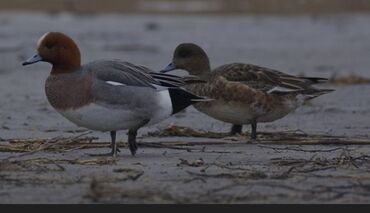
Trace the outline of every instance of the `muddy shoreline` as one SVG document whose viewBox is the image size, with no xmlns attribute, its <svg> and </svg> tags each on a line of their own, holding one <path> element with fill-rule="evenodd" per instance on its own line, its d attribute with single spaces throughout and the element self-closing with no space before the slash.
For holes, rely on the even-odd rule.
<svg viewBox="0 0 370 213">
<path fill-rule="evenodd" d="M 174 48 L 181 42 L 196 42 L 209 52 L 212 67 L 231 62 L 246 62 L 265 66 L 293 74 L 333 78 L 339 80 L 319 86 L 336 90 L 336 91 L 315 99 L 284 118 L 275 122 L 260 124 L 258 128 L 266 137 L 293 132 L 311 136 L 318 135 L 344 138 L 349 141 L 368 140 L 370 136 L 370 100 L 369 95 L 370 85 L 366 79 L 370 79 L 370 15 L 358 14 L 288 17 L 231 15 L 233 16 L 129 15 L 106 14 L 83 16 L 71 13 L 1 12 L 0 17 L 0 110 L 0 157 L 0 203 L 370 203 L 370 166 L 369 145 L 348 143 L 312 144 L 299 144 L 298 135 L 290 139 L 295 144 L 265 144 L 251 143 L 247 138 L 249 127 L 244 127 L 245 135 L 234 138 L 216 136 L 229 130 L 230 126 L 201 114 L 191 107 L 185 111 L 158 124 L 139 131 L 139 141 L 142 145 L 135 157 L 130 156 L 129 152 L 124 146 L 118 158 L 92 158 L 87 153 L 102 153 L 108 150 L 109 134 L 89 131 L 75 126 L 51 108 L 44 95 L 44 82 L 50 70 L 50 65 L 40 63 L 26 69 L 20 63 L 34 53 L 37 39 L 46 31 L 63 31 L 76 39 L 82 51 L 83 63 L 102 58 L 118 58 L 159 70 L 169 63 Z M 209 131 L 218 134 L 199 137 L 192 135 L 154 135 L 149 133 L 160 133 L 173 124 L 191 128 L 195 131 Z M 48 150 L 43 142 L 57 137 L 63 142 L 68 141 L 76 145 L 62 148 L 51 144 Z M 69 139 L 81 135 L 93 138 L 91 146 Z M 21 146 L 29 151 L 40 148 L 41 150 L 24 155 L 18 150 L 9 148 L 9 144 Z M 120 145 L 126 144 L 126 131 L 121 131 L 117 134 Z"/>
</svg>

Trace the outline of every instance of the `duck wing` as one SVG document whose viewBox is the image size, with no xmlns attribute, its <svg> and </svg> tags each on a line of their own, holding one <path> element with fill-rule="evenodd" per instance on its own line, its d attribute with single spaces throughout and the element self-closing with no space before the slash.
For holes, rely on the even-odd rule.
<svg viewBox="0 0 370 213">
<path fill-rule="evenodd" d="M 158 86 L 171 87 L 179 87 L 183 86 L 187 83 L 189 76 L 183 77 L 168 74 L 158 73 L 153 71 L 145 66 L 137 65 L 125 61 L 117 60 L 98 60 L 84 65 L 83 69 L 91 72 L 100 80 L 104 81 L 112 85 L 120 85 L 133 86 L 144 87 L 157 88 Z M 191 78 L 195 81 L 195 79 Z"/>
<path fill-rule="evenodd" d="M 232 63 L 221 66 L 217 68 L 212 72 L 211 77 L 221 76 L 228 80 L 228 81 L 241 83 L 251 88 L 269 93 L 281 94 L 292 93 L 290 92 L 298 93 L 318 90 L 310 86 L 317 83 L 322 83 L 328 80 L 324 78 L 308 77 L 300 77 L 291 75 L 275 70 L 255 65 L 250 64 L 236 63 Z"/>
</svg>

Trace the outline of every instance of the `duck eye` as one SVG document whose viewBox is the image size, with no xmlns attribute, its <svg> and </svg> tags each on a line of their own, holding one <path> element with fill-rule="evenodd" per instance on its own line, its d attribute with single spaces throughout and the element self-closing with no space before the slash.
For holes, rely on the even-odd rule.
<svg viewBox="0 0 370 213">
<path fill-rule="evenodd" d="M 185 58 L 190 56 L 191 54 L 191 52 L 187 50 L 180 50 L 178 53 L 179 57 Z"/>
<path fill-rule="evenodd" d="M 54 45 L 51 43 L 45 45 L 48 49 L 52 49 Z"/>
</svg>

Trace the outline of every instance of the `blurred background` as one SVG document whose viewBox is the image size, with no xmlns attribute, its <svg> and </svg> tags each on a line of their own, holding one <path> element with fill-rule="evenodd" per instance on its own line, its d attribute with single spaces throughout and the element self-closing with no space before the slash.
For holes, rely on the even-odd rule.
<svg viewBox="0 0 370 213">
<path fill-rule="evenodd" d="M 117 58 L 144 65 L 156 70 L 160 70 L 171 61 L 173 49 L 182 42 L 194 42 L 203 47 L 209 55 L 212 67 L 233 62 L 251 63 L 298 75 L 326 77 L 332 80 L 321 87 L 335 88 L 335 92 L 320 97 L 279 121 L 260 125 L 260 130 L 267 131 L 301 130 L 310 133 L 317 133 L 368 137 L 370 126 L 369 120 L 370 112 L 369 86 L 370 48 L 370 1 L 366 0 L 177 0 L 50 0 L 15 0 L 9 1 L 1 0 L 0 8 L 0 138 L 47 137 L 72 134 L 78 128 L 55 112 L 47 102 L 44 92 L 44 82 L 51 68 L 49 64 L 39 63 L 25 68 L 20 64 L 35 52 L 36 43 L 40 36 L 49 31 L 61 31 L 71 36 L 78 44 L 81 50 L 83 63 L 102 58 Z M 143 129 L 140 134 L 166 127 L 172 123 L 200 129 L 216 131 L 228 131 L 229 125 L 215 120 L 197 112 L 190 107 L 187 111 L 152 127 Z M 95 132 L 95 134 L 106 141 L 107 135 Z M 184 74 L 181 70 L 176 74 Z M 244 129 L 249 132 L 249 126 Z"/>
<path fill-rule="evenodd" d="M 224 145 L 206 145 L 201 142 L 211 142 L 217 139 L 193 137 L 152 137 L 146 133 L 165 129 L 172 124 L 215 132 L 229 132 L 230 125 L 211 118 L 197 111 L 192 107 L 156 125 L 139 129 L 138 141 L 142 144 L 175 142 L 187 143 L 195 146 L 172 145 L 172 149 L 143 147 L 135 157 L 130 156 L 128 149 L 122 147 L 118 160 L 92 158 L 88 155 L 92 150 L 76 143 L 77 148 L 67 148 L 60 152 L 42 150 L 53 144 L 49 138 L 75 137 L 64 143 L 75 143 L 74 139 L 84 136 L 95 137 L 109 145 L 109 134 L 83 129 L 66 120 L 51 107 L 45 96 L 44 83 L 51 69 L 50 63 L 39 63 L 25 67 L 20 64 L 36 52 L 36 42 L 47 31 L 61 31 L 72 37 L 80 47 L 83 64 L 98 59 L 116 58 L 147 66 L 156 71 L 162 69 L 171 61 L 173 52 L 177 45 L 183 42 L 195 42 L 208 53 L 212 68 L 228 63 L 241 62 L 264 66 L 291 74 L 329 78 L 329 82 L 318 86 L 336 90 L 314 99 L 287 116 L 274 122 L 258 124 L 258 132 L 271 132 L 278 138 L 281 132 L 289 131 L 302 133 L 349 137 L 348 141 L 369 141 L 370 129 L 370 0 L 46 0 L 0 0 L 0 145 L 21 145 L 23 150 L 28 150 L 42 139 L 47 142 L 34 146 L 37 152 L 14 153 L 17 149 L 0 152 L 0 203 L 94 203 L 98 202 L 177 203 L 201 202 L 210 203 L 369 203 L 369 147 L 365 145 L 336 145 L 323 143 L 329 141 L 336 142 L 335 138 L 319 141 L 326 145 L 286 145 L 252 143 L 243 137 L 238 141 L 224 140 Z M 127 143 L 126 131 L 119 131 L 117 137 L 118 142 Z M 96 153 L 104 153 L 108 148 L 96 148 Z M 184 75 L 184 71 L 179 70 L 174 73 Z M 249 132 L 251 127 L 245 126 L 244 131 Z M 20 143 L 18 139 L 31 139 Z"/>
<path fill-rule="evenodd" d="M 177 14 L 245 14 L 252 14 L 269 15 L 273 14 L 284 15 L 317 14 L 339 13 L 348 12 L 366 12 L 370 10 L 370 3 L 366 0 L 274 0 L 106 0 L 102 1 L 98 0 L 52 0 L 48 1 L 42 0 L 20 0 L 6 1 L 2 0 L 0 4 L 2 10 L 28 10 L 54 12 L 59 12 L 66 11 L 80 13 L 88 13 L 92 14 L 99 13 L 125 13 L 136 14 L 140 13 Z"/>
</svg>

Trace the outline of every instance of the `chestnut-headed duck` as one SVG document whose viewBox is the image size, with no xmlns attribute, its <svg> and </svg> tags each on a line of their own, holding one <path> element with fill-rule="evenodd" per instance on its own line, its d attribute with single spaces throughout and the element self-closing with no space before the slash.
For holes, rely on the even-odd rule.
<svg viewBox="0 0 370 213">
<path fill-rule="evenodd" d="M 82 65 L 80 51 L 76 43 L 68 36 L 59 32 L 48 32 L 41 37 L 37 44 L 37 54 L 26 61 L 22 65 L 27 65 L 42 61 L 49 62 L 52 66 L 50 74 L 46 80 L 45 90 L 48 101 L 60 114 L 75 124 L 92 130 L 105 131 L 110 131 L 112 148 L 110 153 L 106 154 L 115 156 L 119 150 L 116 144 L 116 130 L 128 130 L 128 142 L 130 151 L 134 156 L 137 150 L 136 137 L 139 128 L 157 123 L 180 111 L 194 103 L 208 99 L 200 97 L 182 88 L 187 82 L 200 82 L 195 78 L 189 77 L 182 77 L 154 72 L 146 67 L 119 60 L 98 60 Z"/>
<path fill-rule="evenodd" d="M 287 74 L 282 72 L 267 68 L 250 64 L 238 63 L 234 63 L 226 64 L 211 70 L 209 59 L 205 51 L 197 45 L 192 43 L 184 43 L 177 46 L 174 52 L 172 62 L 160 73 L 165 73 L 177 69 L 181 69 L 186 70 L 189 74 L 197 76 L 208 82 L 203 84 L 192 84 L 185 87 L 197 95 L 206 96 L 215 100 L 205 103 L 200 103 L 194 104 L 195 108 L 213 118 L 232 124 L 231 134 L 241 134 L 243 124 L 251 124 L 251 139 L 257 139 L 257 122 L 272 122 L 285 116 L 300 106 L 306 101 L 332 91 L 334 91 L 329 89 L 318 89 L 311 86 L 314 84 L 324 82 L 328 79 L 313 77 L 300 77 Z"/>
</svg>

